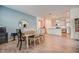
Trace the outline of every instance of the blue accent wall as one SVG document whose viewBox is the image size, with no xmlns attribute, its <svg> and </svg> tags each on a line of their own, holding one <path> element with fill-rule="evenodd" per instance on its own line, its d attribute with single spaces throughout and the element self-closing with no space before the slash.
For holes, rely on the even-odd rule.
<svg viewBox="0 0 79 59">
<path fill-rule="evenodd" d="M 8 8 L 4 6 L 0 6 L 0 26 L 5 26 L 7 29 L 8 34 L 9 32 L 9 36 L 12 32 L 16 32 L 17 27 L 18 29 L 18 24 L 20 20 L 24 19 L 29 23 L 30 27 L 35 28 L 36 28 L 36 17 L 23 13 L 12 9 Z"/>
</svg>

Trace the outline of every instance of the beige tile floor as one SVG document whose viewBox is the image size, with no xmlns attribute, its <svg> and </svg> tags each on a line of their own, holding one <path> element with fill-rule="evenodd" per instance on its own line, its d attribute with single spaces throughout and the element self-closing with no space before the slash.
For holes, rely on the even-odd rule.
<svg viewBox="0 0 79 59">
<path fill-rule="evenodd" d="M 33 45 L 32 47 L 28 49 L 23 46 L 21 51 L 19 51 L 18 47 L 16 47 L 17 43 L 17 39 L 16 41 L 9 41 L 8 43 L 2 44 L 0 46 L 0 52 L 3 53 L 68 53 L 79 52 L 79 41 L 73 40 L 75 39 L 70 39 L 69 35 L 58 36 L 54 35 L 46 35 L 45 37 L 45 41 L 42 43 L 41 43 L 35 47 Z M 23 45 L 24 45 L 24 44 L 23 43 Z"/>
</svg>

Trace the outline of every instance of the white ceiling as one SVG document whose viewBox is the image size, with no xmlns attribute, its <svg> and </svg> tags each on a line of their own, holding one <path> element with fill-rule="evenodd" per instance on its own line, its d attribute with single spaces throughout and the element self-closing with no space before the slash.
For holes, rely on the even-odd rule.
<svg viewBox="0 0 79 59">
<path fill-rule="evenodd" d="M 78 5 L 5 5 L 6 7 L 20 11 L 26 13 L 37 17 L 41 17 L 46 16 L 50 13 L 54 14 L 59 15 L 63 14 L 66 10 L 72 9 L 78 7 L 79 7 Z"/>
</svg>

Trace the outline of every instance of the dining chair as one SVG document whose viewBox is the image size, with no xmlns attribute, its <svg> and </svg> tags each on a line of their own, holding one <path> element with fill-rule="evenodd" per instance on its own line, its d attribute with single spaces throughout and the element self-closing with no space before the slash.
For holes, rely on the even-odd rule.
<svg viewBox="0 0 79 59">
<path fill-rule="evenodd" d="M 16 29 L 16 32 L 18 37 L 18 43 L 17 43 L 17 48 L 19 46 L 19 50 L 21 50 L 22 47 L 22 43 L 25 42 L 25 47 L 26 47 L 26 37 L 22 34 L 21 29 Z M 19 45 L 20 45 L 20 46 Z"/>
<path fill-rule="evenodd" d="M 33 45 L 32 44 L 34 45 L 34 36 L 36 35 L 33 35 L 28 37 L 29 41 L 29 45 Z"/>
<path fill-rule="evenodd" d="M 40 36 L 39 35 L 35 35 L 35 39 L 33 40 L 35 40 L 34 44 L 38 43 L 39 45 L 41 43 L 40 38 Z"/>
<path fill-rule="evenodd" d="M 33 36 L 29 36 L 29 42 L 31 46 L 33 44 L 35 46 L 38 44 L 36 43 L 40 44 L 40 37 L 37 35 L 31 35 Z"/>
<path fill-rule="evenodd" d="M 39 34 L 41 43 L 43 43 L 45 40 L 45 34 Z"/>
<path fill-rule="evenodd" d="M 44 42 L 45 38 L 45 32 L 44 32 L 40 29 L 38 29 L 37 32 L 37 34 L 40 39 L 40 41 L 39 39 L 40 43 Z"/>
</svg>

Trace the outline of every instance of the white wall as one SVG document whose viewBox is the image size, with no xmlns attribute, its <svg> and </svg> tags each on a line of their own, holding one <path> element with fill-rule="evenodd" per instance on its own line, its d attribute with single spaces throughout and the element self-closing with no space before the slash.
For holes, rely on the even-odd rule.
<svg viewBox="0 0 79 59">
<path fill-rule="evenodd" d="M 79 18 L 79 8 L 74 8 L 76 9 L 71 9 L 70 12 L 70 20 L 71 32 L 71 38 L 75 39 L 79 39 L 79 32 L 75 32 L 75 20 L 73 19 L 78 18 Z"/>
</svg>

